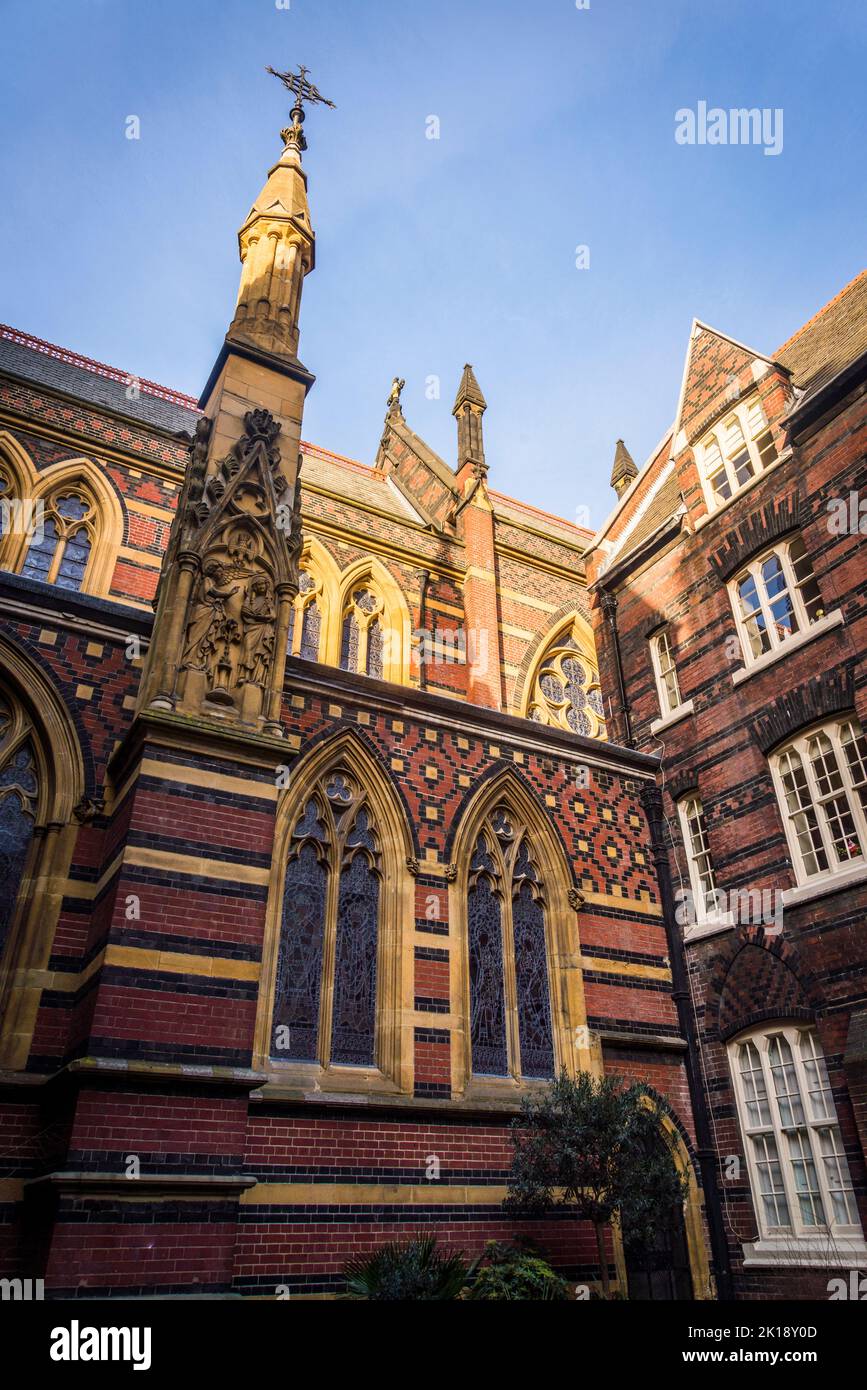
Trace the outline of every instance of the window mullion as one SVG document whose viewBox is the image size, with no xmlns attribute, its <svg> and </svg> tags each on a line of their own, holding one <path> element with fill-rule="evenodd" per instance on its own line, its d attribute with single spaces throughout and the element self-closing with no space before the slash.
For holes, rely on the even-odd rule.
<svg viewBox="0 0 867 1390">
<path fill-rule="evenodd" d="M 760 557 L 749 567 L 755 582 L 761 610 L 772 649 L 779 647 L 781 642 L 776 630 L 776 621 L 771 606 L 764 577 L 762 573 L 762 562 L 768 558 L 772 552 L 768 553 Z"/>
<path fill-rule="evenodd" d="M 326 895 L 326 912 L 323 947 L 322 980 L 320 988 L 320 1012 L 318 1053 L 321 1067 L 326 1068 L 330 1065 L 331 1051 L 336 951 L 337 917 L 339 900 L 341 848 L 339 841 L 332 840 L 329 851 L 330 865 Z"/>
</svg>

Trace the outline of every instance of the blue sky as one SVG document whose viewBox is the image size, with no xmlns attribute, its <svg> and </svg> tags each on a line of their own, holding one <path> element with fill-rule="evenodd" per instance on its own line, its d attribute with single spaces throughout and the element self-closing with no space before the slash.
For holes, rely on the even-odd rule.
<svg viewBox="0 0 867 1390">
<path fill-rule="evenodd" d="M 403 375 L 406 419 L 452 463 L 456 447 L 451 406 L 464 361 L 471 361 L 488 402 L 484 436 L 492 486 L 574 519 L 581 507 L 598 526 L 614 500 L 607 481 L 618 435 L 642 463 L 673 415 L 690 322 L 694 314 L 766 352 L 777 346 L 863 267 L 867 202 L 864 105 L 867 8 L 848 0 L 724 0 L 593 0 L 581 10 L 570 0 L 309 0 L 173 0 L 3 0 L 4 78 L 0 99 L 2 317 L 6 322 L 152 379 L 198 395 L 231 317 L 239 277 L 235 233 L 275 157 L 289 102 L 264 67 L 304 64 L 339 109 L 309 114 L 307 166 L 318 261 L 304 288 L 300 356 L 317 377 L 305 414 L 304 437 L 350 456 L 373 460 L 392 374 Z M 718 107 L 783 108 L 784 144 L 776 158 L 750 146 L 682 146 L 674 140 L 676 110 L 703 101 Z M 141 118 L 141 140 L 124 138 L 128 115 Z M 436 374 L 442 398 L 426 399 L 425 381 Z M 575 268 L 578 245 L 590 247 L 589 269 Z M 440 140 L 424 135 L 430 115 L 440 118 Z"/>
</svg>

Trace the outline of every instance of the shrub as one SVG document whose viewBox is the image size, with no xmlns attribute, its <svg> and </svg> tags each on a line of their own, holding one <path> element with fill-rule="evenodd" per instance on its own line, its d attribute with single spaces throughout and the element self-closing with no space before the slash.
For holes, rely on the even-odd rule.
<svg viewBox="0 0 867 1390">
<path fill-rule="evenodd" d="M 485 1254 L 486 1263 L 480 1268 L 466 1295 L 468 1299 L 489 1301 L 522 1300 L 564 1301 L 568 1296 L 567 1285 L 538 1252 L 528 1245 L 514 1245 L 489 1242 Z"/>
</svg>

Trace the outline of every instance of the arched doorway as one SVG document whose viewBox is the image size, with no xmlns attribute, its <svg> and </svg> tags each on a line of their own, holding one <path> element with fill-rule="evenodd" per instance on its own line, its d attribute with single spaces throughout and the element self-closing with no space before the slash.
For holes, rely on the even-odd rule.
<svg viewBox="0 0 867 1390">
<path fill-rule="evenodd" d="M 673 1203 L 669 1212 L 651 1240 L 631 1237 L 627 1227 L 623 1232 L 623 1242 L 629 1300 L 688 1301 L 695 1297 L 685 1222 L 683 1201 L 679 1200 Z M 661 1137 L 653 1142 L 668 1152 Z"/>
</svg>

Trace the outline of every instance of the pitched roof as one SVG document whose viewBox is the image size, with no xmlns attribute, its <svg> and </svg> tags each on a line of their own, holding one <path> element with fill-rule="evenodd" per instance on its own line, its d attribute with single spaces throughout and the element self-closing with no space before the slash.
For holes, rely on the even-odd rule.
<svg viewBox="0 0 867 1390">
<path fill-rule="evenodd" d="M 867 349 L 867 268 L 848 284 L 777 350 L 773 357 L 792 373 L 795 385 L 810 394 L 823 385 Z"/>
<path fill-rule="evenodd" d="M 0 325 L 0 370 L 111 411 L 148 426 L 172 433 L 193 432 L 199 412 L 194 398 L 86 357 L 5 325 Z M 138 387 L 133 396 L 129 394 L 131 383 Z"/>
</svg>

